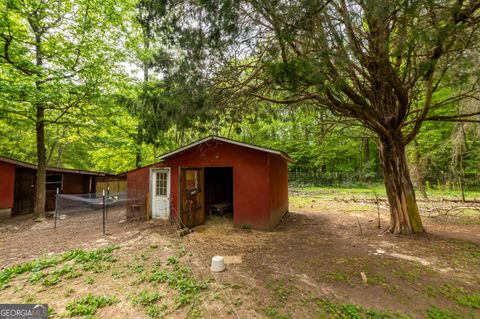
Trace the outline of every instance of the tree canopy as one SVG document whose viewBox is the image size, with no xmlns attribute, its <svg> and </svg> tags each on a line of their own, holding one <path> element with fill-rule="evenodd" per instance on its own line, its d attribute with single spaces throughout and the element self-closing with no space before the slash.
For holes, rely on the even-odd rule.
<svg viewBox="0 0 480 319">
<path fill-rule="evenodd" d="M 391 210 L 391 231 L 395 233 L 423 232 L 411 176 L 421 192 L 429 173 L 447 172 L 455 178 L 478 173 L 480 122 L 478 49 L 479 37 L 480 1 L 376 1 L 372 0 L 256 1 L 127 0 L 117 1 L 32 1 L 2 0 L 0 17 L 0 152 L 5 155 L 38 163 L 40 172 L 48 165 L 103 170 L 116 173 L 153 162 L 159 154 L 210 134 L 216 134 L 287 151 L 299 161 L 290 168 L 324 173 L 333 172 L 355 174 L 361 178 L 383 176 Z M 43 185 L 41 173 L 38 185 Z M 37 187 L 41 199 L 42 187 Z"/>
<path fill-rule="evenodd" d="M 265 100 L 273 103 L 292 105 L 308 102 L 315 107 L 325 108 L 337 116 L 355 119 L 377 136 L 380 156 L 391 212 L 391 231 L 397 233 L 423 232 L 423 228 L 419 214 L 407 164 L 405 146 L 414 140 L 425 121 L 478 121 L 472 117 L 480 114 L 479 110 L 463 113 L 444 113 L 450 103 L 476 97 L 478 93 L 478 69 L 472 63 L 478 56 L 478 29 L 480 1 L 346 1 L 212 1 L 167 1 L 158 1 L 156 27 L 157 32 L 167 39 L 164 52 L 169 52 L 169 45 L 178 48 L 173 54 L 177 63 L 170 67 L 174 74 L 186 74 L 179 66 L 188 65 L 194 73 L 207 82 L 211 96 L 216 97 L 215 105 L 220 107 L 233 104 L 238 107 L 241 101 Z"/>
</svg>

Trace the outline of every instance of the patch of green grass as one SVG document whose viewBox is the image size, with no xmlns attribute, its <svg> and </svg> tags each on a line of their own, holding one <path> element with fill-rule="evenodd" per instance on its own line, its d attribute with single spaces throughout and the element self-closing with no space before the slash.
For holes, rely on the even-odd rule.
<svg viewBox="0 0 480 319">
<path fill-rule="evenodd" d="M 171 256 L 167 258 L 167 265 L 172 265 L 172 266 L 180 264 L 179 263 L 179 258 L 176 256 Z"/>
<path fill-rule="evenodd" d="M 367 282 L 368 284 L 377 285 L 386 285 L 386 277 L 382 274 L 374 274 L 376 275 L 367 276 Z"/>
<path fill-rule="evenodd" d="M 118 298 L 114 296 L 109 297 L 104 295 L 100 296 L 97 296 L 89 293 L 86 297 L 79 299 L 73 301 L 67 304 L 66 309 L 66 316 L 70 317 L 79 316 L 93 316 L 99 308 L 102 308 L 119 302 Z"/>
<path fill-rule="evenodd" d="M 342 271 L 332 271 L 325 274 L 324 277 L 329 280 L 334 281 L 348 283 L 346 284 L 352 285 L 352 283 L 347 273 Z"/>
<path fill-rule="evenodd" d="M 285 303 L 290 295 L 292 291 L 292 288 L 287 285 L 284 281 L 278 280 L 280 281 L 275 281 L 267 283 L 267 288 L 270 288 L 273 292 L 280 302 Z"/>
<path fill-rule="evenodd" d="M 168 307 L 166 304 L 161 304 L 160 306 L 152 305 L 148 306 L 146 311 L 149 318 L 162 318 L 166 316 Z"/>
<path fill-rule="evenodd" d="M 424 291 L 429 297 L 437 297 L 440 293 L 440 291 L 436 288 L 430 285 L 426 285 L 428 286 L 425 286 Z"/>
<path fill-rule="evenodd" d="M 76 268 L 71 265 L 64 265 L 61 267 L 56 269 L 49 273 L 41 271 L 35 271 L 30 274 L 28 281 L 33 284 L 38 283 L 41 279 L 44 286 L 51 286 L 55 285 L 60 282 L 62 278 L 70 279 L 78 277 L 82 275 L 76 270 Z"/>
<path fill-rule="evenodd" d="M 45 286 L 49 286 L 57 284 L 62 278 L 65 278 L 70 279 L 78 277 L 82 275 L 71 265 L 63 265 L 60 269 L 56 269 L 52 272 L 44 279 L 43 283 Z"/>
<path fill-rule="evenodd" d="M 172 256 L 167 259 L 167 267 L 162 269 L 160 266 L 154 268 L 150 274 L 144 278 L 150 282 L 157 283 L 167 283 L 169 287 L 177 291 L 178 295 L 176 298 L 177 303 L 177 307 L 181 307 L 191 303 L 199 294 L 201 290 L 205 289 L 209 286 L 206 281 L 199 281 L 195 279 L 191 271 L 191 269 L 181 263 L 178 256 Z"/>
<path fill-rule="evenodd" d="M 134 265 L 129 265 L 127 266 L 130 270 L 131 273 L 141 273 L 145 271 L 145 268 L 143 264 L 132 264 Z"/>
<path fill-rule="evenodd" d="M 68 252 L 63 255 L 63 260 L 72 260 L 76 263 L 83 264 L 91 263 L 110 262 L 117 262 L 117 257 L 113 256 L 112 252 L 120 247 L 116 246 L 108 246 L 106 247 L 95 250 L 90 251 L 81 249 L 74 249 Z"/>
<path fill-rule="evenodd" d="M 187 315 L 188 315 L 188 318 L 201 318 L 202 316 L 202 312 L 198 306 L 199 305 L 193 305 L 190 309 Z"/>
<path fill-rule="evenodd" d="M 48 317 L 51 318 L 57 315 L 56 311 L 50 306 L 48 308 Z"/>
<path fill-rule="evenodd" d="M 89 277 L 86 278 L 85 281 L 88 285 L 93 285 L 95 282 L 94 278 L 93 278 L 89 276 Z"/>
<path fill-rule="evenodd" d="M 470 293 L 466 291 L 463 287 L 458 288 L 453 286 L 449 284 L 444 284 L 438 291 L 445 296 L 450 299 L 454 301 L 459 305 L 475 309 L 480 309 L 480 293 Z"/>
<path fill-rule="evenodd" d="M 233 301 L 233 305 L 237 307 L 240 307 L 243 303 L 242 299 L 241 298 L 237 298 Z"/>
<path fill-rule="evenodd" d="M 0 290 L 7 288 L 12 279 L 22 274 L 30 272 L 35 273 L 47 268 L 55 266 L 66 261 L 72 261 L 77 264 L 88 265 L 92 266 L 93 268 L 100 267 L 100 262 L 114 262 L 118 259 L 111 253 L 119 247 L 113 246 L 110 246 L 96 250 L 88 251 L 81 249 L 70 250 L 62 255 L 48 258 L 45 257 L 3 269 L 0 273 Z M 70 265 L 71 266 L 66 266 L 57 272 L 55 271 L 46 281 L 47 285 L 55 284 L 64 276 L 68 278 L 74 278 L 79 275 L 77 271 L 67 267 L 74 267 Z M 35 283 L 45 276 L 40 274 L 32 275 L 29 280 L 30 282 Z"/>
<path fill-rule="evenodd" d="M 134 259 L 138 261 L 146 261 L 150 258 L 145 254 L 143 253 L 138 256 L 134 256 L 136 257 Z"/>
<path fill-rule="evenodd" d="M 243 287 L 241 285 L 237 283 L 234 283 L 229 286 L 233 289 L 239 289 Z"/>
<path fill-rule="evenodd" d="M 428 310 L 427 311 L 427 319 L 460 319 L 463 317 L 447 310 L 443 310 L 436 307 L 433 307 Z"/>
<path fill-rule="evenodd" d="M 154 304 L 159 300 L 160 300 L 162 296 L 160 293 L 156 292 L 150 292 L 146 290 L 141 291 L 135 295 L 132 301 L 134 305 L 140 305 L 146 307 Z"/>
<path fill-rule="evenodd" d="M 91 263 L 87 263 L 82 265 L 82 269 L 85 271 L 90 271 L 94 273 L 102 273 L 110 269 L 110 266 L 108 265 L 99 264 L 92 262 Z"/>
<path fill-rule="evenodd" d="M 122 278 L 123 276 L 122 272 L 118 270 L 114 269 L 111 274 L 112 276 L 112 278 L 117 279 Z"/>
<path fill-rule="evenodd" d="M 310 196 L 318 194 L 329 195 L 330 197 L 336 195 L 343 195 L 351 197 L 353 194 L 362 195 L 366 195 L 373 197 L 377 194 L 384 197 L 386 196 L 385 186 L 382 184 L 371 184 L 373 185 L 358 184 L 351 187 L 332 186 L 330 187 L 291 187 L 290 192 L 294 194 L 297 193 L 305 193 Z M 447 199 L 456 199 L 460 198 L 460 190 L 452 190 L 436 186 L 427 187 L 427 193 L 429 197 L 441 197 Z M 465 195 L 466 199 L 471 199 L 480 198 L 480 191 L 465 191 Z"/>
<path fill-rule="evenodd" d="M 288 319 L 292 318 L 292 314 L 291 313 L 287 313 L 285 314 L 281 313 L 277 310 L 275 308 L 269 307 L 264 310 L 266 315 L 268 318 L 277 319 Z"/>
<path fill-rule="evenodd" d="M 335 303 L 330 301 L 326 299 L 316 299 L 315 302 L 321 308 L 317 313 L 320 318 L 323 317 L 343 319 L 378 319 L 401 318 L 408 318 L 407 316 L 400 314 L 396 313 L 394 314 L 390 312 L 386 311 L 381 311 L 366 309 L 358 305 L 350 304 Z"/>
<path fill-rule="evenodd" d="M 36 259 L 32 261 L 10 267 L 3 269 L 0 273 L 0 291 L 8 287 L 11 280 L 17 276 L 29 272 L 37 272 L 43 269 L 57 265 L 61 261 L 61 257 L 55 257 L 51 258 L 44 258 Z"/>
<path fill-rule="evenodd" d="M 397 269 L 393 270 L 393 273 L 397 276 L 411 283 L 414 283 L 418 281 L 424 275 L 436 273 L 435 272 L 432 268 L 424 266 L 422 266 L 418 264 L 408 264 L 406 265 L 400 265 Z"/>
<path fill-rule="evenodd" d="M 477 245 L 472 243 L 465 243 L 462 248 L 466 257 L 470 259 L 480 259 L 480 246 Z"/>
<path fill-rule="evenodd" d="M 45 273 L 41 271 L 35 271 L 30 274 L 29 281 L 30 283 L 35 284 L 37 283 L 46 276 L 46 273 Z"/>
</svg>

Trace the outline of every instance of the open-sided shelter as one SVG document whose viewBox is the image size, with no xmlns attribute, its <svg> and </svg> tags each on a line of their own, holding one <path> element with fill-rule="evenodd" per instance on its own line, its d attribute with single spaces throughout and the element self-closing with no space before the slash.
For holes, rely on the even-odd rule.
<svg viewBox="0 0 480 319">
<path fill-rule="evenodd" d="M 233 224 L 237 227 L 250 227 L 254 229 L 272 230 L 288 210 L 288 163 L 293 161 L 286 153 L 216 136 L 211 136 L 159 157 L 160 162 L 127 172 L 127 190 L 129 198 L 141 198 L 146 195 L 144 210 L 137 210 L 147 218 L 173 219 L 190 228 L 204 223 L 210 211 L 216 209 L 227 209 L 231 207 L 233 211 Z"/>
<path fill-rule="evenodd" d="M 0 156 L 0 218 L 7 218 L 13 215 L 33 213 L 35 200 L 35 186 L 37 171 L 37 165 L 21 161 L 6 157 Z M 114 187 L 121 183 L 122 178 L 104 173 L 73 169 L 48 167 L 46 179 L 46 211 L 53 211 L 55 208 L 55 194 L 58 187 L 63 194 L 81 194 L 96 193 L 98 187 L 110 183 Z M 113 191 L 124 191 L 125 185 L 122 189 L 116 189 Z"/>
</svg>

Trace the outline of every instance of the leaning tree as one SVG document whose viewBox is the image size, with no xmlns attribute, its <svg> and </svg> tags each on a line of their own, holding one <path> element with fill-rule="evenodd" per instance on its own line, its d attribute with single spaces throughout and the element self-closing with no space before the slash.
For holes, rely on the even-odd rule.
<svg viewBox="0 0 480 319">
<path fill-rule="evenodd" d="M 479 89 L 478 66 L 471 62 L 478 53 L 480 12 L 480 1 L 372 0 L 257 0 L 235 1 L 151 0 L 156 14 L 156 30 L 172 53 L 172 59 L 196 66 L 189 68 L 211 83 L 210 96 L 217 96 L 217 106 L 234 105 L 246 100 L 257 99 L 294 106 L 299 103 L 309 102 L 316 107 L 326 108 L 336 115 L 355 119 L 378 136 L 378 145 L 391 216 L 390 232 L 406 234 L 424 232 L 407 163 L 405 148 L 416 136 L 425 121 L 470 120 L 479 112 L 449 114 L 451 104 L 467 98 L 474 98 Z M 170 63 L 169 75 L 175 73 L 175 64 Z"/>
</svg>

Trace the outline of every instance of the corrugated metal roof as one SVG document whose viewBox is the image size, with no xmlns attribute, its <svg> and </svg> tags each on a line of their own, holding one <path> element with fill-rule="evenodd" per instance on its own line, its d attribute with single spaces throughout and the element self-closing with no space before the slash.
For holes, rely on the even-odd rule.
<svg viewBox="0 0 480 319">
<path fill-rule="evenodd" d="M 58 172 L 69 173 L 80 174 L 89 175 L 102 176 L 111 175 L 106 173 L 100 172 L 95 172 L 84 170 L 73 169 L 63 168 L 51 167 L 47 167 L 47 171 L 52 172 Z M 0 156 L 0 161 L 12 164 L 18 166 L 33 169 L 37 169 L 37 165 L 22 161 L 10 158 L 4 156 Z"/>
</svg>

